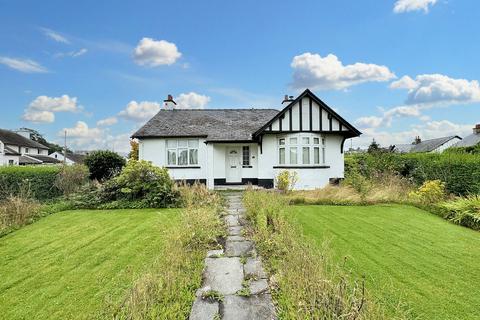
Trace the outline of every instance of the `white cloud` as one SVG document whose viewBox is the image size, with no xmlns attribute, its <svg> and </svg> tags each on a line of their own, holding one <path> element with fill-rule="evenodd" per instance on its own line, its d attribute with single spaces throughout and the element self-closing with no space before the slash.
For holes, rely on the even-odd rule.
<svg viewBox="0 0 480 320">
<path fill-rule="evenodd" d="M 23 115 L 22 118 L 23 120 L 35 123 L 53 123 L 55 119 L 55 116 L 53 112 L 47 111 L 29 111 L 31 112 L 26 111 Z"/>
<path fill-rule="evenodd" d="M 127 104 L 125 109 L 121 111 L 118 115 L 128 120 L 137 121 L 144 121 L 149 119 L 155 115 L 160 109 L 160 104 L 156 102 L 143 101 L 141 102 L 132 101 Z"/>
<path fill-rule="evenodd" d="M 325 57 L 307 52 L 294 57 L 290 66 L 294 69 L 293 76 L 293 82 L 292 84 L 294 88 L 305 88 L 307 87 L 319 89 L 344 89 L 356 84 L 367 82 L 379 82 L 388 81 L 395 78 L 395 74 L 389 70 L 386 66 L 376 65 L 377 64 L 356 63 L 349 65 L 343 65 L 335 55 L 330 54 Z"/>
<path fill-rule="evenodd" d="M 60 97 L 39 96 L 32 101 L 24 112 L 22 119 L 27 121 L 39 123 L 41 122 L 46 123 L 50 123 L 54 122 L 55 118 L 54 112 L 79 112 L 81 109 L 81 107 L 77 105 L 77 97 L 69 97 L 68 95 L 64 95 Z"/>
<path fill-rule="evenodd" d="M 456 79 L 440 74 L 425 74 L 416 76 L 415 80 L 406 75 L 399 80 L 391 83 L 390 87 L 394 89 L 408 89 L 407 104 L 416 104 L 428 106 L 440 105 L 473 103 L 480 101 L 480 86 L 477 80 Z"/>
<path fill-rule="evenodd" d="M 71 42 L 65 37 L 59 33 L 50 29 L 45 28 L 41 28 L 41 29 L 46 36 L 51 39 L 57 42 L 68 44 Z"/>
<path fill-rule="evenodd" d="M 85 48 L 82 48 L 77 51 L 61 52 L 55 54 L 54 57 L 59 58 L 67 57 L 71 57 L 75 58 L 83 55 L 89 51 Z"/>
<path fill-rule="evenodd" d="M 394 7 L 393 11 L 396 13 L 402 13 L 406 12 L 422 10 L 426 13 L 428 12 L 429 8 L 429 6 L 432 6 L 436 4 L 437 0 L 397 0 L 394 5 Z"/>
<path fill-rule="evenodd" d="M 194 92 L 189 92 L 191 93 L 183 93 L 174 99 L 177 104 L 176 108 L 177 107 L 181 109 L 204 109 L 205 107 L 211 99 L 209 96 L 199 94 Z"/>
<path fill-rule="evenodd" d="M 110 117 L 97 121 L 97 126 L 110 126 L 117 123 L 118 121 L 119 120 L 115 117 Z"/>
<path fill-rule="evenodd" d="M 425 116 L 422 116 L 420 108 L 417 106 L 397 106 L 399 107 L 392 108 L 385 111 L 382 110 L 382 117 L 374 116 L 368 116 L 359 118 L 355 122 L 359 127 L 364 128 L 370 128 L 387 127 L 391 125 L 394 118 L 415 117 L 424 120 L 426 119 Z"/>
<path fill-rule="evenodd" d="M 163 65 L 170 65 L 176 62 L 180 58 L 182 54 L 178 51 L 177 46 L 173 43 L 163 40 L 158 41 L 151 38 L 144 38 L 139 41 L 137 46 L 134 50 L 133 58 L 136 63 L 143 66 L 148 66 L 153 67 Z"/>
<path fill-rule="evenodd" d="M 3 64 L 13 69 L 26 73 L 44 73 L 49 71 L 44 67 L 38 63 L 32 60 L 28 59 L 11 58 L 9 57 L 0 56 L 0 64 Z"/>
</svg>

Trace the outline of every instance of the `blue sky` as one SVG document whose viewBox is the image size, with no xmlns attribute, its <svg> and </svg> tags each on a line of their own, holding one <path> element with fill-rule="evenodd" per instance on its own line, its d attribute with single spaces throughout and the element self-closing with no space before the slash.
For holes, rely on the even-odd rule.
<svg viewBox="0 0 480 320">
<path fill-rule="evenodd" d="M 296 95 L 307 87 L 365 133 L 354 145 L 366 145 L 374 137 L 384 145 L 411 141 L 415 135 L 430 138 L 453 134 L 466 135 L 480 119 L 480 72 L 478 35 L 480 3 L 476 1 L 445 0 L 285 1 L 0 1 L 0 86 L 1 108 L 0 127 L 11 129 L 27 126 L 38 130 L 51 140 L 58 140 L 64 128 L 68 129 L 70 146 L 77 149 L 111 148 L 128 151 L 128 136 L 160 108 L 167 94 L 172 94 L 182 107 L 199 108 L 279 107 L 284 94 Z"/>
</svg>

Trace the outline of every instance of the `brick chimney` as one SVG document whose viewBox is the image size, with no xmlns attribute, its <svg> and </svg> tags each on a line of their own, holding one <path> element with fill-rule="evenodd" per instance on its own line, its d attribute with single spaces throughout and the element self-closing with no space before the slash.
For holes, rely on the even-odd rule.
<svg viewBox="0 0 480 320">
<path fill-rule="evenodd" d="M 474 128 L 473 129 L 473 133 L 476 134 L 480 134 L 480 124 L 476 124 Z"/>
<path fill-rule="evenodd" d="M 415 145 L 419 145 L 417 144 L 421 143 L 421 139 L 420 136 L 416 136 L 413 143 Z"/>
<path fill-rule="evenodd" d="M 282 104 L 287 104 L 291 103 L 294 99 L 294 97 L 293 96 L 285 95 L 284 97 L 284 101 L 283 99 Z"/>
<path fill-rule="evenodd" d="M 176 103 L 173 99 L 173 96 L 170 94 L 168 94 L 167 99 L 164 100 L 164 108 L 167 110 L 173 110 Z"/>
</svg>

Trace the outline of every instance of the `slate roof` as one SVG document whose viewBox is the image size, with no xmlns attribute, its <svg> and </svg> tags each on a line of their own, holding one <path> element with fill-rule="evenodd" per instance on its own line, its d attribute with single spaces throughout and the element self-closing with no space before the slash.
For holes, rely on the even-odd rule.
<svg viewBox="0 0 480 320">
<path fill-rule="evenodd" d="M 480 133 L 472 133 L 464 138 L 460 141 L 455 144 L 454 147 L 469 147 L 474 146 L 478 144 L 480 144 Z"/>
<path fill-rule="evenodd" d="M 47 155 L 31 154 L 26 154 L 28 155 L 23 155 L 27 157 L 33 158 L 42 162 L 42 163 L 53 164 L 61 163 L 61 161 L 57 159 L 51 157 Z"/>
<path fill-rule="evenodd" d="M 42 161 L 29 156 L 23 155 L 19 157 L 19 164 L 25 165 L 34 164 L 41 164 L 42 162 Z"/>
<path fill-rule="evenodd" d="M 15 150 L 10 148 L 6 146 L 4 148 L 6 156 L 7 155 L 20 155 L 20 153 L 16 151 Z"/>
<path fill-rule="evenodd" d="M 456 138 L 462 139 L 458 136 L 448 136 L 434 139 L 425 140 L 417 144 L 399 144 L 394 146 L 394 151 L 406 153 L 406 152 L 413 153 L 429 152 L 433 151 L 444 144 L 453 139 Z"/>
<path fill-rule="evenodd" d="M 75 153 L 68 153 L 67 151 L 66 158 L 78 164 L 84 163 L 83 162 L 87 155 Z M 63 154 L 62 152 L 58 152 L 60 157 L 58 160 L 63 161 Z"/>
<path fill-rule="evenodd" d="M 266 123 L 276 115 L 280 111 L 275 109 L 202 109 L 198 110 L 188 109 L 176 109 L 172 110 L 161 110 L 141 128 L 131 136 L 135 138 L 172 137 L 206 137 L 206 141 L 247 141 L 252 140 L 252 134 L 262 127 Z"/>
<path fill-rule="evenodd" d="M 0 141 L 1 141 L 5 144 L 20 146 L 34 148 L 47 149 L 49 148 L 37 142 L 22 136 L 12 131 L 7 130 L 3 129 L 0 129 Z"/>
</svg>

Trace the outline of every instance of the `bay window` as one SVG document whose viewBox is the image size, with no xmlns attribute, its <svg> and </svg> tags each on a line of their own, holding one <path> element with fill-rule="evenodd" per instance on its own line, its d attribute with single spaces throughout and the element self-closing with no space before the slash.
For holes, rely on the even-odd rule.
<svg viewBox="0 0 480 320">
<path fill-rule="evenodd" d="M 176 140 L 172 139 L 166 140 L 167 156 L 167 165 L 172 166 L 181 166 L 198 165 L 198 148 L 199 144 L 198 139 L 180 139 Z"/>
<path fill-rule="evenodd" d="M 323 165 L 326 163 L 325 154 L 325 148 L 326 138 L 322 136 L 314 134 L 299 134 L 295 136 L 286 138 L 281 136 L 277 141 L 278 153 L 278 165 L 295 165 L 308 166 Z"/>
</svg>

